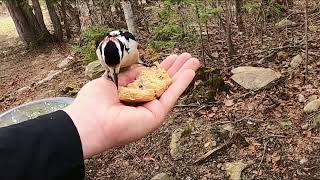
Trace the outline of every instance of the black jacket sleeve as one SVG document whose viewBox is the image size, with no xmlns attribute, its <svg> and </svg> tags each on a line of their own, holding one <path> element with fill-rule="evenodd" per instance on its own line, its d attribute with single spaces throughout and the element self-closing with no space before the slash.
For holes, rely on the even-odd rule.
<svg viewBox="0 0 320 180">
<path fill-rule="evenodd" d="M 2 128 L 0 128 L 0 179 L 3 180 L 83 180 L 85 171 L 81 141 L 78 132 L 70 117 L 63 111 L 60 110 L 55 112 L 18 124 Z"/>
</svg>

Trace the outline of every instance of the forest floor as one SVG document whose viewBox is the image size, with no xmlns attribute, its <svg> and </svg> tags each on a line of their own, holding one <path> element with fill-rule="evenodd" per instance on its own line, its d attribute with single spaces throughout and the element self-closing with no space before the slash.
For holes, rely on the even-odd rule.
<svg viewBox="0 0 320 180">
<path fill-rule="evenodd" d="M 304 84 L 304 76 L 303 67 L 291 72 L 289 65 L 292 57 L 303 52 L 303 45 L 291 43 L 295 41 L 300 42 L 303 38 L 303 15 L 297 14 L 290 18 L 300 25 L 286 31 L 269 28 L 265 35 L 265 45 L 261 46 L 258 32 L 247 36 L 240 33 L 234 35 L 238 53 L 244 55 L 228 59 L 223 39 L 217 33 L 213 33 L 209 45 L 211 52 L 218 52 L 217 60 L 210 60 L 209 66 L 217 66 L 221 68 L 224 79 L 230 87 L 230 94 L 220 92 L 213 103 L 196 104 L 197 98 L 188 106 L 176 106 L 162 127 L 147 137 L 139 141 L 120 148 L 113 149 L 85 161 L 87 174 L 90 179 L 98 180 L 107 179 L 149 179 L 161 172 L 167 173 L 176 179 L 229 179 L 223 163 L 241 161 L 249 166 L 242 173 L 243 179 L 320 179 L 320 135 L 318 127 L 311 124 L 318 114 L 306 115 L 302 112 L 305 102 L 298 102 L 298 96 L 302 95 L 307 99 L 313 95 L 320 96 L 319 88 L 320 80 L 320 32 L 310 33 L 310 52 L 309 73 Z M 6 33 L 2 34 L 0 29 L 0 85 L 0 112 L 4 111 L 21 104 L 40 98 L 60 96 L 75 96 L 75 92 L 88 81 L 84 75 L 84 61 L 73 54 L 71 45 L 67 44 L 51 45 L 43 49 L 28 51 L 23 48 L 15 33 L 10 34 Z M 230 79 L 231 69 L 240 66 L 248 65 L 272 68 L 282 74 L 282 78 L 267 88 L 258 91 L 250 92 L 242 88 Z M 178 128 L 185 129 L 192 132 L 188 136 L 184 137 L 181 146 L 182 158 L 174 161 L 170 154 L 170 144 L 172 133 Z M 59 70 L 56 65 L 71 55 L 73 64 L 51 80 L 40 85 L 35 85 L 38 81 L 46 77 L 51 70 Z M 193 163 L 201 156 L 212 149 L 224 146 L 205 161 L 197 164 Z M 190 47 L 179 51 L 187 51 L 197 56 L 201 48 Z M 288 59 L 281 59 L 276 55 L 280 50 L 289 54 Z M 234 137 L 232 143 L 228 143 L 230 139 L 229 132 L 246 139 L 241 141 Z M 17 91 L 25 86 L 31 88 L 21 92 Z M 177 104 L 186 104 L 184 96 Z M 291 47 L 271 50 L 271 48 L 289 46 Z M 0 18 L 0 28 L 2 26 L 3 18 Z M 267 56 L 261 64 L 257 62 Z M 316 20 L 314 24 L 320 25 Z"/>
</svg>

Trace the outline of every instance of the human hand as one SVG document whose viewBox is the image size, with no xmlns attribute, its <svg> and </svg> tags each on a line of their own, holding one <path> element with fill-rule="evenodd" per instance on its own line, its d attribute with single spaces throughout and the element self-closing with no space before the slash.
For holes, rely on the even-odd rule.
<svg viewBox="0 0 320 180">
<path fill-rule="evenodd" d="M 80 90 L 76 98 L 72 104 L 64 109 L 64 110 L 72 119 L 79 133 L 82 144 L 83 152 L 85 159 L 113 147 L 123 145 L 141 139 L 158 128 L 164 121 L 166 116 L 173 107 L 180 96 L 192 81 L 195 75 L 195 72 L 200 66 L 198 59 L 192 58 L 190 54 L 185 53 L 179 56 L 173 55 L 166 58 L 160 65 L 166 69 L 172 78 L 172 85 L 164 92 L 160 98 L 137 107 L 127 106 L 123 104 L 119 101 L 118 92 L 114 83 L 104 78 L 99 78 L 88 83 Z M 119 85 L 122 86 L 134 81 L 141 68 L 135 68 L 119 75 Z"/>
</svg>

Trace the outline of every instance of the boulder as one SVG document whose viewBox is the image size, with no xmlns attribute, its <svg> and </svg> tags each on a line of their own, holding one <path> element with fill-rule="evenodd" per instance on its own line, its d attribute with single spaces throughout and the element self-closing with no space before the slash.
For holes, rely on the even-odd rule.
<svg viewBox="0 0 320 180">
<path fill-rule="evenodd" d="M 281 74 L 269 68 L 255 67 L 245 66 L 247 67 L 240 67 L 236 68 L 231 71 L 234 75 L 231 78 L 240 85 L 245 88 L 249 90 L 256 90 L 260 89 L 264 87 L 270 83 L 280 78 Z"/>
<path fill-rule="evenodd" d="M 290 62 L 290 66 L 293 68 L 297 68 L 298 67 L 303 63 L 303 59 L 301 55 L 296 55 L 298 56 L 293 57 L 292 61 Z"/>
<path fill-rule="evenodd" d="M 309 113 L 318 111 L 320 108 L 320 99 L 315 99 L 317 100 L 314 100 L 310 102 L 305 106 L 303 110 L 305 113 Z"/>
<path fill-rule="evenodd" d="M 102 75 L 105 71 L 105 70 L 102 66 L 99 61 L 94 61 L 90 63 L 86 66 L 85 71 L 85 76 L 92 80 L 93 79 L 95 79 L 101 77 Z"/>
</svg>

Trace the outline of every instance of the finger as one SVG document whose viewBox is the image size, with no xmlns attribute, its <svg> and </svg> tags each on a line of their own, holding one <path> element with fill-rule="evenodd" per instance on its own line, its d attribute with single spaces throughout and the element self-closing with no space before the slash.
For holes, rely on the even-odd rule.
<svg viewBox="0 0 320 180">
<path fill-rule="evenodd" d="M 169 73 L 172 78 L 177 71 L 178 73 L 178 70 L 182 67 L 185 62 L 189 60 L 192 56 L 188 53 L 184 53 L 179 56 L 177 58 L 173 64 L 168 70 L 168 74 Z"/>
<path fill-rule="evenodd" d="M 173 77 L 173 81 L 175 81 L 180 75 L 184 70 L 188 69 L 192 69 L 193 71 L 197 71 L 199 69 L 201 65 L 198 59 L 194 58 L 192 58 L 189 60 L 184 64 L 183 65 Z"/>
<path fill-rule="evenodd" d="M 157 100 L 154 100 L 143 105 L 143 107 L 148 109 L 152 113 L 154 117 L 154 121 L 156 121 L 156 123 L 160 124 L 160 122 L 164 121 L 165 117 L 166 114 L 163 106 L 160 101 L 156 99 Z"/>
<path fill-rule="evenodd" d="M 176 60 L 178 56 L 179 55 L 173 54 L 175 55 L 171 55 L 169 56 L 164 60 L 160 63 L 162 67 L 166 70 L 167 70 L 173 65 Z"/>
<path fill-rule="evenodd" d="M 144 67 L 139 66 L 134 68 L 119 74 L 119 85 L 122 86 L 126 85 L 134 81 L 141 71 L 141 70 L 145 68 L 146 67 Z"/>
<path fill-rule="evenodd" d="M 164 112 L 167 113 L 171 110 L 176 102 L 180 96 L 185 90 L 192 81 L 195 76 L 195 72 L 194 71 L 190 69 L 186 69 L 185 71 L 184 69 L 173 83 L 162 95 L 160 99 L 160 101 L 164 108 Z"/>
</svg>

